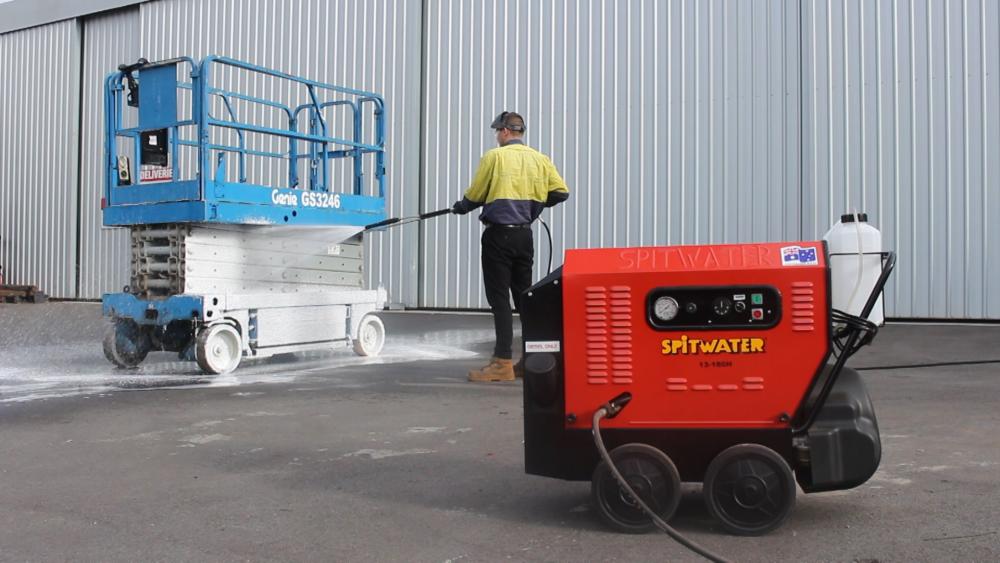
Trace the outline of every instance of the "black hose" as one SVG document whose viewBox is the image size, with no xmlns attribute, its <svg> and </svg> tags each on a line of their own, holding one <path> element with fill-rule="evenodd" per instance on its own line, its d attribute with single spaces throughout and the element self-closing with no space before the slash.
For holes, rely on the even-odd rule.
<svg viewBox="0 0 1000 563">
<path fill-rule="evenodd" d="M 607 407 L 601 407 L 594 414 L 592 421 L 592 432 L 595 444 L 602 458 L 619 484 L 639 506 L 653 521 L 655 525 L 683 546 L 695 553 L 715 563 L 729 563 L 727 559 L 713 553 L 682 535 L 664 521 L 635 493 L 614 464 L 604 445 L 600 432 L 600 420 L 608 415 Z"/>
<path fill-rule="evenodd" d="M 975 365 L 1000 364 L 1000 359 L 989 359 L 987 360 L 963 360 L 909 364 L 903 364 L 880 366 L 873 366 L 859 367 L 853 368 L 857 371 L 878 371 L 908 369 L 914 369 L 938 367 L 945 367 Z"/>
<path fill-rule="evenodd" d="M 551 275 L 552 268 L 553 248 L 553 244 L 551 232 L 549 227 L 546 222 L 539 217 L 538 220 L 542 225 L 546 231 L 548 243 L 548 263 L 546 276 Z"/>
</svg>

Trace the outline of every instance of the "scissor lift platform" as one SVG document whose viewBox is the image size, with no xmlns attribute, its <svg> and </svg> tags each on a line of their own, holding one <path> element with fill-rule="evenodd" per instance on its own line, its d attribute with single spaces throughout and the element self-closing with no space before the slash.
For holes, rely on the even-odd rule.
<svg viewBox="0 0 1000 563">
<path fill-rule="evenodd" d="M 131 229 L 130 285 L 122 292 L 104 295 L 103 311 L 112 321 L 103 343 L 106 357 L 119 367 L 137 367 L 151 350 L 175 351 L 210 374 L 235 370 L 242 358 L 350 345 L 360 355 L 378 355 L 385 338 L 384 326 L 375 314 L 388 301 L 384 289 L 365 289 L 362 226 L 384 220 L 384 102 L 377 94 L 325 84 L 223 57 L 209 56 L 198 63 L 187 57 L 152 63 L 142 60 L 108 76 L 105 85 L 106 135 L 104 196 L 102 202 L 104 226 Z M 278 94 L 261 98 L 259 90 Z"/>
</svg>

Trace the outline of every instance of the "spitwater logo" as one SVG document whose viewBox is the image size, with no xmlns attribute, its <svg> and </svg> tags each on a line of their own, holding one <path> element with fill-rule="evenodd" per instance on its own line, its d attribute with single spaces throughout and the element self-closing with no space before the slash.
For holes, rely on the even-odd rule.
<svg viewBox="0 0 1000 563">
<path fill-rule="evenodd" d="M 797 266 L 818 265 L 818 256 L 817 249 L 814 247 L 787 246 L 781 248 L 782 266 Z"/>
</svg>

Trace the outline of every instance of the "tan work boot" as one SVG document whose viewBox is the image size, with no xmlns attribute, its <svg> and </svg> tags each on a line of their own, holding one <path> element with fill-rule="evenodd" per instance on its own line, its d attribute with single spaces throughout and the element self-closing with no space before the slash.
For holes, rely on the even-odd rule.
<svg viewBox="0 0 1000 563">
<path fill-rule="evenodd" d="M 480 369 L 470 371 L 468 377 L 469 381 L 474 382 L 490 382 L 513 381 L 515 377 L 512 360 L 493 357 L 488 365 Z"/>
<path fill-rule="evenodd" d="M 523 379 L 524 377 L 524 358 L 522 357 L 518 362 L 514 364 L 513 370 L 516 378 Z"/>
</svg>

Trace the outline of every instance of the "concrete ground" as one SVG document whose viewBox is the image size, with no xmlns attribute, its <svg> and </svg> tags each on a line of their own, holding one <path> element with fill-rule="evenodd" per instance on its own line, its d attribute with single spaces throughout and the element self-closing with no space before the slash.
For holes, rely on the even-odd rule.
<svg viewBox="0 0 1000 563">
<path fill-rule="evenodd" d="M 404 313 L 384 314 L 391 337 L 383 357 L 372 362 L 343 352 L 288 357 L 243 366 L 235 376 L 211 380 L 165 354 L 153 355 L 139 372 L 109 370 L 100 351 L 101 324 L 97 305 L 57 303 L 41 306 L 0 306 L 0 561 L 497 561 L 604 561 L 699 560 L 663 534 L 623 535 L 606 530 L 589 505 L 589 484 L 528 476 L 523 473 L 521 383 L 477 385 L 464 382 L 464 374 L 490 352 L 491 322 L 487 316 Z M 800 496 L 787 525 L 762 538 L 741 538 L 724 535 L 705 510 L 697 487 L 690 487 L 672 524 L 698 542 L 736 561 L 984 561 L 1000 559 L 1000 364 L 864 371 L 877 410 L 885 450 L 881 468 L 871 481 L 852 491 Z M 1000 326 L 890 326 L 885 328 L 874 345 L 851 360 L 854 366 L 874 367 L 916 363 L 1000 359 Z"/>
</svg>

